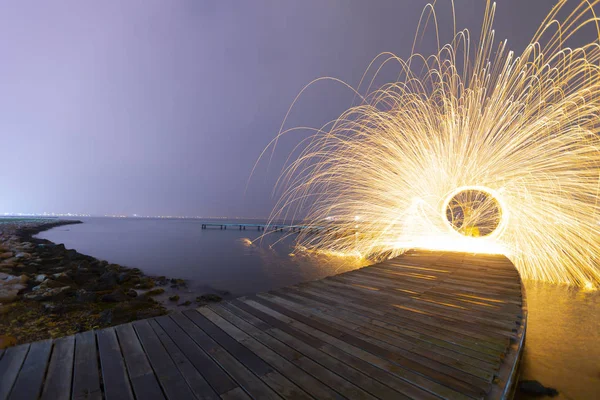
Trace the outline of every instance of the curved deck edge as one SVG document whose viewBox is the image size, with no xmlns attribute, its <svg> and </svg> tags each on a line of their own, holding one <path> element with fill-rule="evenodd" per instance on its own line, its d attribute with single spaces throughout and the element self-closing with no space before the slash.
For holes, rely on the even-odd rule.
<svg viewBox="0 0 600 400">
<path fill-rule="evenodd" d="M 491 392 L 488 398 L 493 399 L 513 399 L 518 386 L 518 382 L 521 370 L 521 361 L 525 345 L 528 311 L 527 307 L 526 290 L 522 280 L 520 278 L 522 298 L 522 318 L 517 330 L 516 338 L 512 341 L 508 351 L 505 357 L 505 361 L 498 372 L 498 376 Z"/>
</svg>

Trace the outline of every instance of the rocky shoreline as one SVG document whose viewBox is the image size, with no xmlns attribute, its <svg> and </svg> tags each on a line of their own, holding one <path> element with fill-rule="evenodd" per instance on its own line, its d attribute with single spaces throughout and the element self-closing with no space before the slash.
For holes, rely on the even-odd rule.
<svg viewBox="0 0 600 400">
<path fill-rule="evenodd" d="M 113 264 L 67 249 L 64 245 L 33 237 L 36 233 L 59 226 L 80 223 L 82 221 L 14 219 L 0 219 L 0 349 L 17 344 L 58 337 L 166 314 L 167 308 L 153 297 L 162 297 L 174 305 L 180 300 L 179 291 L 186 294 L 186 282 L 180 279 L 146 276 L 139 269 Z M 220 296 L 214 295 L 198 296 L 198 302 L 220 301 Z M 191 306 L 189 299 L 180 305 Z"/>
</svg>

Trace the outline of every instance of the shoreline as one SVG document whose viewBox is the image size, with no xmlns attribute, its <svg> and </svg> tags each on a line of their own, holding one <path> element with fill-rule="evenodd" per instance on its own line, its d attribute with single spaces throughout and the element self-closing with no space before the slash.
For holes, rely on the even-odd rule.
<svg viewBox="0 0 600 400">
<path fill-rule="evenodd" d="M 0 219 L 0 349 L 18 344 L 70 335 L 93 329 L 99 329 L 141 319 L 163 315 L 174 309 L 180 310 L 222 300 L 219 295 L 209 294 L 196 297 L 188 290 L 186 280 L 147 275 L 137 268 L 130 268 L 88 256 L 45 239 L 35 238 L 36 234 L 56 227 L 84 223 L 78 220 Z M 186 300 L 180 303 L 179 299 L 195 297 L 196 301 Z"/>
</svg>

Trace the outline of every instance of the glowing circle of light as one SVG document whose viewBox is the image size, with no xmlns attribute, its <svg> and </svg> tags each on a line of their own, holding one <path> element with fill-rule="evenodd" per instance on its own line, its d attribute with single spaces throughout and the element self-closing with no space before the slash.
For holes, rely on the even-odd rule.
<svg viewBox="0 0 600 400">
<path fill-rule="evenodd" d="M 319 230 L 303 229 L 297 236 L 297 250 L 362 257 L 379 254 L 392 257 L 413 248 L 503 254 L 510 258 L 523 278 L 579 285 L 586 288 L 600 287 L 600 19 L 593 7 L 600 7 L 600 0 L 575 1 L 557 0 L 521 54 L 513 52 L 507 40 L 496 40 L 492 24 L 497 3 L 487 1 L 481 31 L 475 35 L 455 27 L 448 43 L 441 42 L 434 2 L 426 6 L 419 21 L 411 56 L 405 60 L 387 52 L 375 57 L 356 88 L 335 78 L 320 78 L 308 84 L 294 100 L 278 134 L 260 157 L 291 133 L 308 132 L 295 147 L 275 186 L 279 196 L 270 220 L 302 221 L 303 226 L 317 226 Z M 349 88 L 355 101 L 340 116 L 320 128 L 286 127 L 286 120 L 303 92 L 313 85 L 329 80 Z M 464 190 L 481 190 L 498 202 L 501 217 L 497 228 L 483 237 L 461 234 L 449 222 L 445 213 L 450 200 Z M 437 49 L 421 55 L 417 50 L 424 34 L 436 35 Z M 377 79 L 394 65 L 399 69 L 386 84 Z M 587 43 L 580 44 L 583 32 L 592 32 Z"/>
<path fill-rule="evenodd" d="M 501 236 L 508 222 L 508 211 L 502 201 L 501 195 L 496 191 L 483 186 L 462 186 L 449 193 L 443 204 L 441 211 L 441 216 L 451 230 L 463 236 L 476 236 L 489 239 L 493 239 Z M 478 214 L 470 221 L 464 221 L 466 216 L 462 215 L 463 220 L 460 227 L 450 219 L 449 213 L 453 212 L 453 203 L 460 208 L 464 213 L 464 208 L 472 205 L 462 204 L 466 198 L 470 201 L 475 202 L 473 211 Z M 477 231 L 478 235 L 468 234 L 464 231 L 465 225 L 469 225 Z"/>
</svg>

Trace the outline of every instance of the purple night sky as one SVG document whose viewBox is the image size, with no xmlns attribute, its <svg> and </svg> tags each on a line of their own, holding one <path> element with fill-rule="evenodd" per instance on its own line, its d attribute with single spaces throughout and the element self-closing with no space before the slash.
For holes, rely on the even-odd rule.
<svg viewBox="0 0 600 400">
<path fill-rule="evenodd" d="M 0 212 L 66 212 L 100 214 L 267 216 L 273 204 L 272 187 L 291 146 L 303 136 L 282 141 L 268 169 L 267 162 L 260 164 L 245 196 L 244 191 L 254 161 L 277 132 L 291 101 L 305 84 L 319 76 L 334 76 L 356 86 L 369 62 L 379 53 L 387 50 L 405 58 L 409 55 L 417 23 L 426 1 L 374 0 L 236 1 L 210 0 L 0 1 Z M 496 18 L 496 40 L 507 38 L 512 49 L 521 52 L 555 1 L 499 0 Z M 321 126 L 352 104 L 352 93 L 338 85 L 324 82 L 312 88 L 294 110 L 288 125 Z M 479 29 L 485 3 L 480 0 L 456 0 L 458 28 Z M 439 1 L 439 21 L 447 43 L 451 27 L 449 1 Z"/>
</svg>

